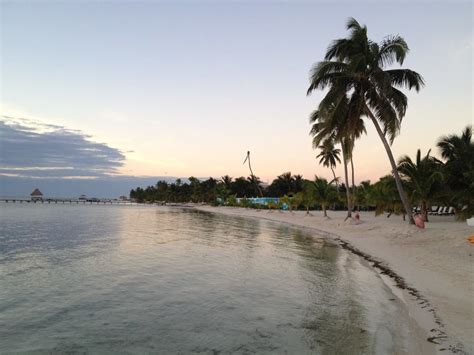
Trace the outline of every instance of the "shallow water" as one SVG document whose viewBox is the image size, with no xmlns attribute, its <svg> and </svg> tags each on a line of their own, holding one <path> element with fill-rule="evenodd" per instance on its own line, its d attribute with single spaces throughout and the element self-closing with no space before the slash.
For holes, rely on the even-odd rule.
<svg viewBox="0 0 474 355">
<path fill-rule="evenodd" d="M 10 352 L 177 353 L 269 353 L 402 353 L 408 351 L 412 322 L 403 306 L 375 272 L 358 257 L 312 233 L 270 222 L 224 216 L 190 210 L 142 206 L 97 206 L 0 204 L 0 352 Z"/>
</svg>

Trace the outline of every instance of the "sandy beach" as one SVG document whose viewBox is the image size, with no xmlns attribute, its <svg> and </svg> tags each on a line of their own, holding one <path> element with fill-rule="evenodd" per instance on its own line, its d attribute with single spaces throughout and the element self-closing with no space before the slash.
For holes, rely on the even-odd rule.
<svg viewBox="0 0 474 355">
<path fill-rule="evenodd" d="M 226 207 L 197 206 L 198 210 L 236 216 L 264 219 L 312 229 L 325 236 L 338 239 L 349 248 L 354 248 L 375 265 L 381 273 L 394 273 L 391 278 L 386 278 L 390 284 L 407 287 L 401 294 L 414 318 L 426 329 L 433 342 L 439 343 L 438 350 L 450 350 L 474 354 L 474 273 L 473 260 L 474 246 L 465 239 L 474 234 L 474 228 L 469 226 L 464 222 L 456 222 L 454 217 L 446 217 L 430 216 L 430 221 L 425 229 L 419 229 L 401 221 L 401 217 L 395 215 L 388 219 L 384 216 L 375 217 L 373 212 L 362 212 L 360 223 L 351 220 L 344 222 L 345 212 L 328 211 L 329 218 L 324 218 L 321 211 L 312 211 L 309 217 L 304 211 L 290 212 L 260 210 Z"/>
</svg>

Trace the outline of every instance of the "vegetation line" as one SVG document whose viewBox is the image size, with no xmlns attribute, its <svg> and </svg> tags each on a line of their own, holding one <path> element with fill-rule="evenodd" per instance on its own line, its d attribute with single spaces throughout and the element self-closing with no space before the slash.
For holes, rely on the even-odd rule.
<svg viewBox="0 0 474 355">
<path fill-rule="evenodd" d="M 399 194 L 393 174 L 382 177 L 376 182 L 363 181 L 349 194 L 349 182 L 338 183 L 339 179 L 335 174 L 333 168 L 340 159 L 341 150 L 335 148 L 333 142 L 326 140 L 317 146 L 321 153 L 317 156 L 321 165 L 331 168 L 334 178 L 330 181 L 318 176 L 311 180 L 286 172 L 280 175 L 269 185 L 263 185 L 258 177 L 241 177 L 234 179 L 227 175 L 218 180 L 211 177 L 206 180 L 191 177 L 184 181 L 178 178 L 175 182 L 158 181 L 156 185 L 131 190 L 130 197 L 140 203 L 184 203 L 191 202 L 274 210 L 285 208 L 290 210 L 303 209 L 310 215 L 310 210 L 321 209 L 326 217 L 329 217 L 327 211 L 344 209 L 374 211 L 375 215 L 404 215 L 404 207 Z M 414 160 L 405 155 L 400 158 L 397 167 L 405 191 L 410 204 L 418 206 L 422 216 L 427 222 L 430 213 L 441 214 L 455 213 L 460 220 L 472 217 L 474 210 L 474 145 L 472 141 L 472 127 L 468 126 L 460 135 L 441 136 L 437 144 L 442 160 L 432 157 L 430 151 L 423 156 L 419 149 Z M 265 200 L 251 199 L 256 193 L 255 183 L 259 186 Z M 342 152 L 344 157 L 345 146 Z"/>
</svg>

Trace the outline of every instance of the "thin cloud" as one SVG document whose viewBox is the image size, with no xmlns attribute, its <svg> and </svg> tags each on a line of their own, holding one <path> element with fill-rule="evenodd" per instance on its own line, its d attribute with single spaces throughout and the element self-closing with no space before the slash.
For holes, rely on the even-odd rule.
<svg viewBox="0 0 474 355">
<path fill-rule="evenodd" d="M 117 174 L 120 167 L 124 165 L 125 155 L 118 149 L 110 147 L 106 144 L 92 141 L 90 136 L 80 131 L 74 130 L 61 126 L 46 124 L 36 120 L 26 119 L 7 116 L 1 116 L 0 121 L 0 175 L 30 177 L 39 178 L 60 177 L 69 178 L 73 177 L 82 178 L 86 177 L 90 178 L 107 176 Z"/>
</svg>

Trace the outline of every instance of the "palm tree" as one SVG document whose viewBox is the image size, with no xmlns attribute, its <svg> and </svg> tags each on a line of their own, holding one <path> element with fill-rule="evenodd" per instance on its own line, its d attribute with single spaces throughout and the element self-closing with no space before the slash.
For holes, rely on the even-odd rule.
<svg viewBox="0 0 474 355">
<path fill-rule="evenodd" d="M 354 188 L 351 189 L 349 183 L 349 175 L 347 165 L 349 161 L 352 161 L 352 145 L 354 144 L 351 140 L 346 138 L 341 142 L 342 154 L 344 161 L 344 171 L 346 186 L 347 209 L 348 213 L 347 212 L 346 220 L 352 216 L 352 211 L 354 207 Z M 352 173 L 354 173 L 354 168 L 352 168 Z M 352 194 L 351 192 L 352 189 Z"/>
<path fill-rule="evenodd" d="M 293 176 L 292 176 L 291 172 L 285 172 L 277 177 L 277 179 L 281 184 L 283 186 L 286 188 L 285 194 L 291 193 L 293 188 L 294 180 Z"/>
<path fill-rule="evenodd" d="M 325 60 L 316 64 L 312 70 L 308 94 L 318 89 L 329 89 L 326 95 L 319 105 L 319 110 L 325 107 L 338 106 L 341 101 L 350 101 L 349 122 L 358 117 L 367 117 L 374 125 L 387 153 L 400 197 L 409 218 L 410 223 L 414 223 L 409 202 L 405 194 L 390 145 L 399 132 L 402 119 L 405 115 L 407 104 L 407 97 L 398 89 L 404 87 L 418 91 L 425 84 L 420 74 L 408 69 L 384 69 L 395 63 L 402 65 L 409 50 L 408 45 L 401 36 L 388 36 L 379 44 L 367 38 L 367 27 L 359 24 L 355 19 L 351 18 L 347 24 L 347 28 L 350 32 L 349 37 L 335 40 L 329 47 L 325 56 Z"/>
<path fill-rule="evenodd" d="M 292 191 L 296 193 L 303 191 L 304 186 L 304 180 L 302 175 L 298 174 L 296 175 L 294 175 L 293 178 Z"/>
<path fill-rule="evenodd" d="M 321 205 L 323 211 L 324 217 L 327 217 L 327 207 L 335 200 L 336 196 L 336 192 L 333 187 L 332 182 L 328 182 L 326 179 L 315 176 L 315 179 L 313 183 L 314 187 L 315 201 Z"/>
<path fill-rule="evenodd" d="M 247 154 L 245 159 L 243 163 L 244 165 L 248 160 L 248 164 L 250 172 L 250 177 L 249 181 L 254 182 L 255 182 L 259 179 L 257 177 L 255 180 L 255 176 L 252 169 L 251 164 L 250 155 L 250 151 L 247 151 Z M 263 197 L 263 194 L 259 184 L 257 183 L 255 184 L 257 192 L 260 196 L 261 197 Z"/>
<path fill-rule="evenodd" d="M 221 180 L 224 185 L 226 189 L 231 190 L 231 189 L 233 178 L 228 175 L 226 175 L 221 177 Z"/>
<path fill-rule="evenodd" d="M 440 148 L 442 157 L 449 162 L 450 161 L 461 161 L 461 162 L 467 158 L 472 158 L 472 154 L 474 153 L 474 144 L 472 141 L 472 126 L 467 126 L 463 131 L 460 136 L 454 135 L 444 136 L 439 139 L 437 146 Z M 472 163 L 472 160 L 469 161 Z"/>
<path fill-rule="evenodd" d="M 313 148 L 317 148 L 322 142 L 328 139 L 339 142 L 341 146 L 342 152 L 345 180 L 346 187 L 349 186 L 348 170 L 347 166 L 349 159 L 349 151 L 352 151 L 353 142 L 361 136 L 365 131 L 364 121 L 359 117 L 353 115 L 354 105 L 344 95 L 337 103 L 323 99 L 318 110 L 313 111 L 310 117 L 310 122 L 312 126 L 310 133 L 313 137 Z M 347 210 L 347 215 L 346 219 L 351 217 L 352 205 L 350 190 L 346 188 Z"/>
<path fill-rule="evenodd" d="M 398 215 L 403 213 L 403 205 L 400 199 L 394 178 L 392 175 L 388 175 L 379 179 L 371 188 L 368 194 L 368 199 L 370 203 L 375 205 L 375 217 L 385 212 L 388 212 L 387 219 L 394 213 Z M 405 214 L 403 214 L 403 219 L 405 219 Z"/>
<path fill-rule="evenodd" d="M 315 188 L 314 184 L 310 181 L 309 180 L 305 180 L 303 184 L 303 193 L 302 191 L 303 196 L 302 203 L 306 210 L 306 215 L 310 215 L 310 211 L 311 205 L 312 207 L 315 202 Z"/>
<path fill-rule="evenodd" d="M 220 181 L 217 187 L 219 197 L 223 199 L 223 201 L 225 201 L 231 193 L 232 189 L 232 182 L 233 178 L 228 175 L 224 175 L 226 176 L 222 176 Z"/>
<path fill-rule="evenodd" d="M 356 188 L 355 193 L 355 202 L 354 202 L 360 209 L 360 206 L 368 207 L 368 197 L 372 187 L 369 180 L 366 181 L 362 181 Z"/>
<path fill-rule="evenodd" d="M 261 187 L 261 182 L 260 178 L 254 175 L 251 175 L 251 176 L 247 178 L 247 181 L 252 184 L 251 185 L 255 187 L 255 194 L 261 196 L 259 197 L 263 197 L 263 195 L 260 185 Z"/>
<path fill-rule="evenodd" d="M 444 169 L 445 175 L 444 184 L 447 191 L 447 202 L 455 206 L 459 218 L 463 219 L 471 217 L 474 213 L 474 144 L 472 140 L 472 126 L 467 126 L 460 135 L 452 135 L 441 137 L 437 144 L 441 152 L 441 156 L 445 161 Z"/>
<path fill-rule="evenodd" d="M 351 169 L 351 179 L 352 187 L 351 185 L 352 197 L 353 205 L 355 205 L 356 195 L 355 176 L 354 164 L 353 159 L 354 142 L 352 142 L 352 145 L 351 145 L 348 153 L 350 161 Z"/>
<path fill-rule="evenodd" d="M 421 152 L 418 148 L 415 162 L 410 157 L 405 155 L 399 160 L 398 171 L 407 179 L 407 183 L 412 193 L 412 199 L 420 203 L 422 216 L 425 221 L 428 221 L 428 209 L 430 206 L 430 202 L 439 190 L 439 183 L 442 179 L 441 168 L 442 165 L 440 161 L 430 156 L 430 149 L 422 159 L 421 157 Z"/>
<path fill-rule="evenodd" d="M 336 148 L 335 148 L 333 140 L 329 139 L 325 139 L 322 144 L 318 146 L 320 153 L 315 158 L 320 158 L 319 163 L 325 167 L 329 167 L 331 170 L 337 187 L 337 178 L 335 174 L 334 168 L 336 167 L 337 163 L 342 163 L 339 157 L 341 150 Z"/>
<path fill-rule="evenodd" d="M 192 176 L 187 179 L 191 182 L 190 183 L 192 193 L 191 198 L 192 202 L 201 202 L 202 194 L 202 189 L 201 184 L 199 179 Z"/>
<path fill-rule="evenodd" d="M 298 192 L 294 190 L 295 184 L 295 179 L 290 172 L 285 172 L 274 179 L 271 184 L 266 190 L 269 195 L 272 196 L 280 197 L 293 192 Z"/>
</svg>

